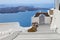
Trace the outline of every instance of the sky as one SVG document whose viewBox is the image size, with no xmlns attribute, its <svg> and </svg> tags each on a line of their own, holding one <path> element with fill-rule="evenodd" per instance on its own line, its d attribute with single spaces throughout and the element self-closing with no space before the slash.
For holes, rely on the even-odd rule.
<svg viewBox="0 0 60 40">
<path fill-rule="evenodd" d="M 54 0 L 0 0 L 0 4 L 21 4 L 19 3 L 24 4 L 49 4 L 54 3 Z"/>
<path fill-rule="evenodd" d="M 59 0 L 59 4 L 60 2 L 60 0 Z"/>
</svg>

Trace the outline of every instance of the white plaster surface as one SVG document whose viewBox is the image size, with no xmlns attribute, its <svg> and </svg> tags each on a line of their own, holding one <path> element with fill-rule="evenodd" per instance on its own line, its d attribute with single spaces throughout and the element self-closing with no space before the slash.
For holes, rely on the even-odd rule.
<svg viewBox="0 0 60 40">
<path fill-rule="evenodd" d="M 60 32 L 60 11 L 56 9 L 55 8 L 54 12 L 52 21 L 50 29 L 52 30 L 56 30 L 59 34 Z"/>
<path fill-rule="evenodd" d="M 50 30 L 50 25 L 39 25 L 37 32 L 29 32 L 25 33 L 24 31 L 24 33 L 20 33 L 14 40 L 59 40 L 60 38 L 60 34 L 58 34 Z"/>
</svg>

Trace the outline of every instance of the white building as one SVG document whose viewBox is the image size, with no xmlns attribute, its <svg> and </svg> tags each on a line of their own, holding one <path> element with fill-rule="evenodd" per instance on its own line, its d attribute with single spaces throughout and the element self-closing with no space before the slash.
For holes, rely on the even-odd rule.
<svg viewBox="0 0 60 40">
<path fill-rule="evenodd" d="M 51 27 L 52 30 L 56 30 L 57 33 L 60 33 L 60 17 L 59 19 L 60 15 L 60 11 L 59 8 L 60 0 L 55 0 L 55 7 L 53 17 L 51 25 L 50 29 Z"/>
</svg>

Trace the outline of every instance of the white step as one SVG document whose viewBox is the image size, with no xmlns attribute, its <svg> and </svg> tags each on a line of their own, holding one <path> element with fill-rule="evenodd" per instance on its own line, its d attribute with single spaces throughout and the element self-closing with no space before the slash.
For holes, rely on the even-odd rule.
<svg viewBox="0 0 60 40">
<path fill-rule="evenodd" d="M 21 33 L 19 33 L 21 34 L 17 36 L 14 40 L 59 40 L 60 38 L 60 34 L 57 34 L 57 33 L 50 30 L 49 25 L 40 25 L 38 28 L 37 32 L 32 32 L 34 33 L 30 32 L 25 33 L 27 32 Z"/>
<path fill-rule="evenodd" d="M 38 33 L 33 34 L 35 33 L 29 34 L 30 33 L 26 34 L 28 33 L 23 33 L 19 35 L 13 40 L 59 40 L 60 38 L 60 34 L 38 34 L 40 33 L 36 34 Z"/>
</svg>

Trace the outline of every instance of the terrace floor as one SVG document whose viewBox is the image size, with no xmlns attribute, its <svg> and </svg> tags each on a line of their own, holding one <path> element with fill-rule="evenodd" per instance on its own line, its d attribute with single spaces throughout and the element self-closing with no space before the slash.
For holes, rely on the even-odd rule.
<svg viewBox="0 0 60 40">
<path fill-rule="evenodd" d="M 39 25 L 38 29 L 37 27 L 37 32 L 42 33 L 56 33 L 50 30 L 50 24 L 41 24 L 43 25 Z"/>
<path fill-rule="evenodd" d="M 49 27 L 51 26 L 47 24 L 43 24 L 45 25 L 39 25 L 37 32 L 32 32 L 34 33 L 31 32 L 25 33 L 21 33 L 13 40 L 60 40 L 60 34 L 58 34 L 55 32 L 51 31 Z"/>
</svg>

